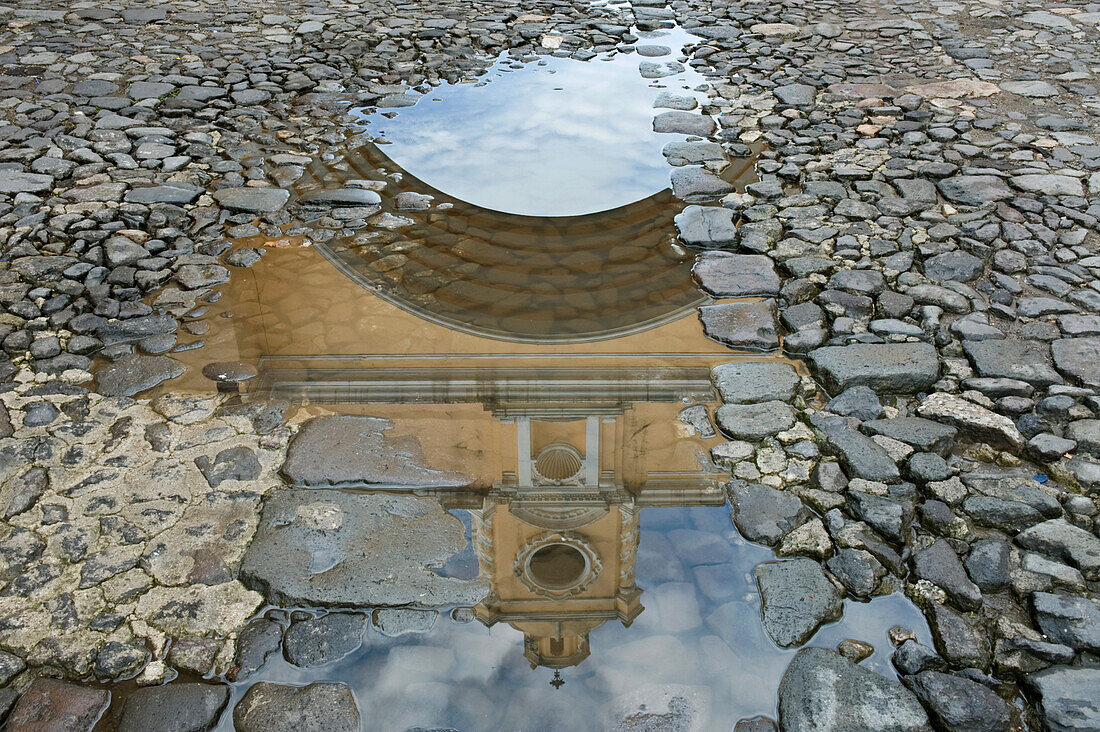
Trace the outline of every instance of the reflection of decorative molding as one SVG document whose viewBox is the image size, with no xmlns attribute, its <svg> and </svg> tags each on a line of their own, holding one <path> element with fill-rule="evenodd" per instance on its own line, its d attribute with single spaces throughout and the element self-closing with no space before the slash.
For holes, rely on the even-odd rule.
<svg viewBox="0 0 1100 732">
<path fill-rule="evenodd" d="M 534 593 L 556 600 L 566 599 L 582 592 L 592 584 L 602 571 L 602 563 L 597 553 L 585 537 L 571 532 L 558 532 L 539 535 L 532 538 L 518 551 L 513 568 L 514 573 L 528 589 Z M 537 552 L 556 545 L 566 546 L 576 551 L 584 559 L 584 567 L 576 580 L 566 587 L 558 588 L 543 586 L 531 572 L 531 560 Z"/>
<path fill-rule="evenodd" d="M 554 531 L 561 531 L 579 528 L 590 524 L 598 520 L 607 514 L 607 509 L 605 505 L 593 506 L 584 506 L 564 505 L 558 506 L 534 505 L 525 503 L 524 505 L 512 505 L 509 509 L 512 514 L 522 521 L 532 526 Z"/>
<path fill-rule="evenodd" d="M 547 445 L 539 450 L 532 465 L 533 478 L 536 485 L 549 485 L 558 486 L 583 484 L 582 472 L 584 467 L 584 459 L 579 450 L 567 443 L 557 442 Z"/>
<path fill-rule="evenodd" d="M 491 583 L 495 578 L 495 564 L 493 550 L 493 543 L 492 528 L 493 516 L 496 510 L 496 504 L 486 500 L 486 506 L 480 511 L 474 510 L 470 511 L 472 527 L 472 541 L 479 564 L 479 578 L 488 579 Z"/>
</svg>

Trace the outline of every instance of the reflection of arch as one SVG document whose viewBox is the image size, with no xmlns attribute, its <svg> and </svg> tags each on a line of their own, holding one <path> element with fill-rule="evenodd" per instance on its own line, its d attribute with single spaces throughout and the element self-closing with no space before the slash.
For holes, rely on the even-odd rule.
<svg viewBox="0 0 1100 732">
<path fill-rule="evenodd" d="M 510 513 L 529 525 L 550 530 L 562 531 L 581 528 L 594 522 L 608 513 L 608 508 L 604 505 L 588 506 L 563 505 L 559 506 L 533 503 L 531 504 L 513 504 L 509 506 Z"/>
<path fill-rule="evenodd" d="M 538 217 L 496 212 L 458 200 L 403 171 L 372 142 L 346 153 L 347 170 L 335 170 L 315 161 L 299 192 L 338 185 L 352 178 L 386 180 L 386 173 L 402 172 L 400 190 L 433 196 L 436 209 L 397 212 L 414 223 L 408 227 L 352 238 L 337 238 L 316 244 L 319 251 L 343 273 L 378 296 L 429 321 L 475 335 L 520 342 L 578 342 L 600 340 L 640 332 L 684 316 L 707 299 L 691 284 L 690 257 L 676 246 L 673 219 L 680 207 L 667 189 L 635 203 L 607 211 L 570 217 Z M 392 192 L 382 191 L 384 210 L 396 210 Z M 447 210 L 438 210 L 441 203 L 451 204 Z"/>
</svg>

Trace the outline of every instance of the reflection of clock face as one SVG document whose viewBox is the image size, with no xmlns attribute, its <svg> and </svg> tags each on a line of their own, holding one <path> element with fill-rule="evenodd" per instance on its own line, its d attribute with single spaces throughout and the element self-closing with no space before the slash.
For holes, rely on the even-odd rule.
<svg viewBox="0 0 1100 732">
<path fill-rule="evenodd" d="M 602 563 L 594 549 L 583 536 L 569 532 L 538 535 L 524 545 L 517 555 L 513 570 L 528 589 L 537 594 L 554 599 L 564 599 L 582 592 L 595 581 L 602 569 Z"/>
</svg>

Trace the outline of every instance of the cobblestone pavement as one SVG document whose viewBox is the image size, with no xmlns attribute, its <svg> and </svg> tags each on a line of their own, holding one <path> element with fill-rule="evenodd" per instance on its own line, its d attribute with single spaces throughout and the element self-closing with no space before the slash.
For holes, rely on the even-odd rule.
<svg viewBox="0 0 1100 732">
<path fill-rule="evenodd" d="M 705 2 L 649 0 L 616 7 L 577 2 L 193 2 L 171 3 L 0 3 L 0 305 L 0 714 L 11 713 L 7 729 L 28 729 L 43 715 L 88 730 L 108 702 L 103 689 L 71 682 L 133 678 L 151 692 L 131 696 L 133 721 L 163 706 L 206 725 L 227 705 L 224 687 L 161 683 L 180 671 L 240 678 L 279 627 L 252 620 L 270 589 L 240 572 L 267 497 L 285 494 L 279 471 L 299 425 L 283 419 L 287 405 L 167 391 L 151 401 L 140 394 L 183 374 L 177 353 L 203 346 L 206 307 L 251 258 L 228 253 L 231 238 L 305 231 L 328 237 L 369 226 L 379 208 L 367 200 L 304 225 L 295 221 L 288 190 L 310 160 L 342 154 L 349 106 L 399 107 L 437 83 L 475 77 L 500 54 L 633 52 L 639 30 L 674 22 L 701 38 L 680 57 L 708 78 L 708 103 L 668 124 L 710 139 L 679 147 L 670 181 L 685 210 L 676 220 L 680 239 L 698 251 L 695 278 L 712 295 L 770 297 L 776 306 L 732 302 L 703 313 L 708 335 L 735 348 L 774 346 L 806 361 L 829 399 L 821 409 L 810 398 L 817 389 L 782 365 L 717 367 L 713 381 L 724 404 L 712 416 L 729 442 L 714 450 L 715 462 L 731 471 L 729 497 L 737 530 L 786 558 L 757 572 L 765 628 L 780 645 L 799 645 L 836 612 L 832 602 L 784 603 L 799 586 L 854 597 L 904 591 L 930 620 L 934 649 L 898 632 L 894 661 L 901 681 L 876 676 L 831 651 L 806 649 L 796 656 L 778 693 L 782 729 L 918 729 L 1100 729 L 1100 251 L 1100 32 L 1100 3 L 1002 0 Z M 233 712 L 238 729 L 270 728 L 288 708 L 326 729 L 358 729 L 359 715 L 346 687 L 256 684 Z M 715 173 L 762 144 L 758 181 L 738 194 Z M 385 603 L 408 604 L 401 591 L 441 550 L 425 535 Z M 425 508 L 423 523 L 446 535 L 454 520 Z M 325 633 L 348 636 L 336 612 Z"/>
</svg>

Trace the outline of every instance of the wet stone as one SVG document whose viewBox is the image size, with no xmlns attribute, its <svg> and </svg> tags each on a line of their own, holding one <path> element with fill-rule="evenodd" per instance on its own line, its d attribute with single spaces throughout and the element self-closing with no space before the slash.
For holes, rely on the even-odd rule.
<svg viewBox="0 0 1100 732">
<path fill-rule="evenodd" d="M 915 675 L 903 677 L 902 681 L 925 706 L 937 727 L 960 732 L 996 732 L 1009 728 L 1011 719 L 1010 707 L 998 695 L 984 685 L 959 676 L 933 671 L 924 671 Z"/>
<path fill-rule="evenodd" d="M 789 647 L 805 643 L 823 623 L 838 619 L 842 611 L 842 603 L 839 594 L 816 561 L 806 558 L 797 558 L 788 561 L 768 562 L 757 565 L 754 573 L 762 598 L 763 625 L 769 636 L 781 647 Z"/>
<path fill-rule="evenodd" d="M 779 688 L 779 713 L 784 729 L 841 732 L 845 730 L 865 730 L 869 732 L 915 732 L 928 729 L 929 723 L 926 713 L 917 699 L 899 683 L 853 663 L 834 652 L 819 648 L 807 648 L 800 651 L 788 667 Z"/>
<path fill-rule="evenodd" d="M 132 396 L 152 388 L 167 380 L 179 377 L 185 372 L 185 366 L 175 359 L 165 356 L 149 356 L 132 354 L 123 357 L 98 371 L 96 375 L 97 388 L 100 393 L 109 396 Z"/>
<path fill-rule="evenodd" d="M 417 610 L 405 608 L 381 608 L 373 611 L 371 619 L 374 627 L 382 634 L 389 637 L 397 637 L 408 634 L 429 632 L 435 625 L 439 612 L 432 610 Z"/>
<path fill-rule="evenodd" d="M 1049 364 L 1042 351 L 1045 347 L 1034 342 L 1012 339 L 971 341 L 964 342 L 964 351 L 982 377 L 1003 378 L 1019 380 L 1037 387 L 1044 387 L 1064 381 Z"/>
<path fill-rule="evenodd" d="M 229 210 L 250 213 L 270 213 L 280 210 L 289 199 L 289 191 L 276 188 L 262 187 L 243 187 L 241 188 L 226 188 L 214 192 L 213 196 L 220 205 Z"/>
<path fill-rule="evenodd" d="M 1093 387 L 1100 386 L 1100 338 L 1085 338 L 1062 339 L 1054 341 L 1051 345 L 1051 351 L 1055 364 L 1060 371 L 1068 376 L 1076 383 Z"/>
<path fill-rule="evenodd" d="M 251 621 L 242 629 L 237 639 L 233 667 L 227 675 L 228 680 L 235 681 L 246 679 L 264 666 L 270 656 L 278 650 L 282 641 L 283 631 L 279 624 L 266 618 L 260 618 Z"/>
<path fill-rule="evenodd" d="M 982 601 L 981 591 L 969 578 L 958 556 L 946 540 L 940 539 L 929 547 L 914 553 L 912 561 L 915 578 L 928 580 L 945 590 L 952 601 L 963 610 L 973 610 L 978 608 Z"/>
<path fill-rule="evenodd" d="M 263 254 L 264 250 L 250 247 L 244 247 L 230 251 L 224 258 L 225 263 L 235 267 L 244 268 L 250 267 L 260 260 Z"/>
<path fill-rule="evenodd" d="M 771 401 L 752 404 L 729 404 L 719 407 L 715 414 L 717 424 L 722 433 L 731 438 L 757 441 L 774 434 L 790 429 L 795 423 L 794 413 L 786 403 L 781 401 Z"/>
<path fill-rule="evenodd" d="M 854 386 L 837 395 L 827 403 L 825 409 L 830 412 L 844 416 L 851 416 L 862 421 L 876 419 L 882 415 L 883 408 L 875 392 L 867 386 Z"/>
<path fill-rule="evenodd" d="M 453 471 L 431 469 L 427 464 L 416 438 L 403 438 L 392 442 L 385 433 L 392 428 L 393 422 L 372 417 L 328 416 L 313 419 L 303 425 L 290 444 L 282 472 L 293 484 L 310 486 L 371 484 L 421 486 L 459 486 L 468 484 L 469 478 Z"/>
<path fill-rule="evenodd" d="M 403 496 L 352 493 L 313 489 L 309 490 L 277 490 L 265 499 L 259 527 L 246 553 L 240 571 L 242 581 L 262 592 L 270 602 L 286 606 L 359 607 L 407 605 L 422 607 L 475 604 L 488 592 L 484 580 L 443 577 L 432 570 L 466 545 L 461 521 L 445 512 L 437 501 Z"/>
<path fill-rule="evenodd" d="M 1100 653 L 1100 603 L 1085 597 L 1071 597 L 1036 591 L 1031 598 L 1032 609 L 1037 625 L 1050 641 L 1067 645 L 1081 651 Z"/>
<path fill-rule="evenodd" d="M 359 712 L 350 688 L 346 684 L 327 682 L 298 687 L 265 682 L 261 682 L 251 686 L 234 709 L 233 716 L 234 727 L 239 732 L 269 732 L 282 729 L 293 729 L 302 732 L 356 732 L 360 729 Z"/>
<path fill-rule="evenodd" d="M 258 374 L 256 367 L 249 363 L 241 361 L 233 362 L 216 362 L 205 365 L 202 370 L 203 376 L 218 383 L 239 383 L 254 379 Z"/>
<path fill-rule="evenodd" d="M 259 478 L 262 468 L 254 450 L 246 446 L 237 446 L 220 451 L 212 461 L 208 456 L 200 456 L 193 460 L 211 488 L 216 488 L 225 480 L 244 481 L 251 481 Z"/>
<path fill-rule="evenodd" d="M 700 318 L 707 336 L 721 343 L 738 348 L 747 348 L 763 350 L 773 350 L 779 346 L 776 316 L 776 306 L 774 301 L 744 303 L 738 302 L 703 306 L 699 308 Z"/>
<path fill-rule="evenodd" d="M 1025 683 L 1039 698 L 1040 715 L 1046 729 L 1056 732 L 1068 732 L 1075 730 L 1100 729 L 1100 703 L 1094 691 L 1100 687 L 1100 668 L 1072 668 L 1064 666 L 1055 666 L 1025 677 Z"/>
<path fill-rule="evenodd" d="M 361 645 L 366 625 L 366 616 L 361 613 L 330 613 L 319 617 L 293 622 L 285 633 L 283 649 L 284 655 L 289 662 L 296 666 L 306 668 L 322 665 L 339 659 L 356 650 Z"/>
<path fill-rule="evenodd" d="M 675 169 L 671 175 L 672 190 L 676 197 L 689 203 L 704 203 L 712 201 L 734 191 L 734 186 L 720 177 L 701 167 L 686 166 Z"/>
<path fill-rule="evenodd" d="M 837 392 L 859 385 L 867 386 L 880 393 L 902 393 L 909 394 L 928 389 L 939 377 L 939 358 L 932 345 L 921 343 L 905 343 L 901 344 L 857 344 L 845 346 L 831 346 L 817 349 L 809 353 L 810 360 L 829 388 Z"/>
<path fill-rule="evenodd" d="M 1052 558 L 1067 562 L 1081 571 L 1085 578 L 1093 580 L 1100 579 L 1100 538 L 1062 519 L 1054 519 L 1035 525 L 1018 534 L 1015 539 L 1016 543 L 1025 548 L 1044 553 Z"/>
<path fill-rule="evenodd" d="M 927 615 L 937 651 L 950 663 L 958 667 L 970 666 L 983 669 L 989 664 L 990 650 L 983 632 L 969 621 L 965 616 L 945 606 L 933 603 L 927 611 Z"/>
<path fill-rule="evenodd" d="M 738 480 L 733 480 L 728 487 L 732 509 L 732 519 L 739 532 L 748 540 L 774 546 L 789 532 L 807 521 L 811 515 L 809 511 L 796 496 L 765 485 Z"/>
<path fill-rule="evenodd" d="M 716 126 L 712 118 L 706 115 L 690 112 L 675 110 L 671 110 L 654 115 L 653 126 L 653 131 L 659 133 L 675 133 L 701 137 L 708 137 L 714 133 Z"/>
<path fill-rule="evenodd" d="M 166 685 L 137 689 L 126 698 L 117 732 L 146 732 L 150 730 L 161 732 L 199 732 L 213 728 L 229 700 L 229 686 L 198 683 L 173 683 Z"/>
<path fill-rule="evenodd" d="M 752 403 L 768 401 L 791 402 L 799 383 L 799 378 L 793 367 L 788 364 L 773 362 L 732 362 L 713 367 L 711 379 L 723 402 L 728 403 Z"/>
<path fill-rule="evenodd" d="M 738 241 L 738 229 L 733 220 L 733 212 L 723 207 L 693 205 L 685 208 L 674 220 L 680 238 L 686 245 L 704 248 L 734 248 Z"/>
<path fill-rule="evenodd" d="M 6 729 L 23 732 L 62 730 L 69 732 L 90 732 L 110 701 L 110 691 L 82 686 L 43 677 L 34 680 L 20 698 L 8 719 Z"/>
<path fill-rule="evenodd" d="M 101 679 L 112 680 L 133 677 L 151 660 L 151 654 L 145 647 L 127 643 L 108 641 L 99 649 L 94 666 L 95 675 Z"/>
<path fill-rule="evenodd" d="M 693 279 L 706 291 L 717 297 L 775 296 L 779 291 L 781 282 L 774 268 L 771 258 L 763 255 L 741 255 L 722 252 L 707 252 L 698 256 L 692 270 Z"/>
</svg>

